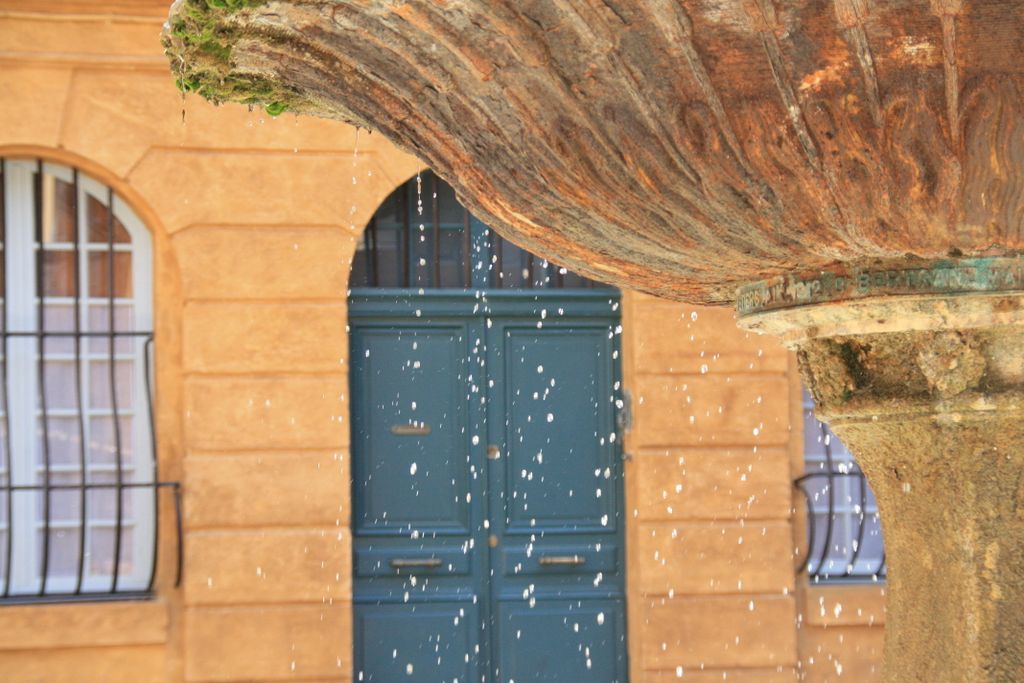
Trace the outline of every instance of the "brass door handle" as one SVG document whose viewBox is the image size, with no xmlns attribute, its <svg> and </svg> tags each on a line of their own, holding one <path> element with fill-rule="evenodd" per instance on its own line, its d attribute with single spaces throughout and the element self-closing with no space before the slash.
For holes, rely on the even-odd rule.
<svg viewBox="0 0 1024 683">
<path fill-rule="evenodd" d="M 442 560 L 438 558 L 425 558 L 421 559 L 415 558 L 394 558 L 390 560 L 390 566 L 395 569 L 406 568 L 435 568 L 441 566 Z"/>
<path fill-rule="evenodd" d="M 553 555 L 549 556 L 541 556 L 538 561 L 540 565 L 565 565 L 576 566 L 584 564 L 587 561 L 585 557 L 577 555 Z"/>
</svg>

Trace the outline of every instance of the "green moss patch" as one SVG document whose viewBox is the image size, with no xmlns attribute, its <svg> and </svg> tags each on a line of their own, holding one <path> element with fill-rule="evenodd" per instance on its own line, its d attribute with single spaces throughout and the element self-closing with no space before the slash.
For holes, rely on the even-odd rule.
<svg viewBox="0 0 1024 683">
<path fill-rule="evenodd" d="M 240 24 L 233 15 L 266 4 L 266 0 L 185 0 L 171 18 L 163 36 L 165 51 L 171 59 L 177 87 L 184 92 L 195 93 L 215 103 L 232 102 L 264 106 L 268 114 L 276 116 L 302 103 L 303 99 L 295 90 L 260 75 L 238 73 L 232 60 L 232 46 L 244 35 Z"/>
</svg>

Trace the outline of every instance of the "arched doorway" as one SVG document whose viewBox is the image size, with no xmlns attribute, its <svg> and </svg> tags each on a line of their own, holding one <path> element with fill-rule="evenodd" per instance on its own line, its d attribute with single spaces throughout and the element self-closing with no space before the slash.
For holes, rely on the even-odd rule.
<svg viewBox="0 0 1024 683">
<path fill-rule="evenodd" d="M 372 220 L 353 264 L 350 316 L 352 417 L 355 640 L 356 680 L 371 682 L 626 682 L 621 440 L 615 422 L 621 394 L 619 358 L 619 292 L 554 266 L 501 239 L 456 202 L 453 190 L 429 172 L 404 184 L 384 202 Z"/>
</svg>

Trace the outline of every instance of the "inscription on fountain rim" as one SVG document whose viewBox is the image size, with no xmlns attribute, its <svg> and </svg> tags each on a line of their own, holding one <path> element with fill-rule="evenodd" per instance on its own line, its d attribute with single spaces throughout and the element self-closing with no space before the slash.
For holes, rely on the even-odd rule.
<svg viewBox="0 0 1024 683">
<path fill-rule="evenodd" d="M 1024 290 L 1024 257 L 1001 257 L 997 258 L 953 259 L 911 265 L 907 264 L 852 268 L 848 271 L 824 271 L 784 276 L 742 286 L 737 291 L 736 307 L 740 316 L 821 303 L 836 302 L 879 296 L 944 294 L 1016 291 Z"/>
</svg>

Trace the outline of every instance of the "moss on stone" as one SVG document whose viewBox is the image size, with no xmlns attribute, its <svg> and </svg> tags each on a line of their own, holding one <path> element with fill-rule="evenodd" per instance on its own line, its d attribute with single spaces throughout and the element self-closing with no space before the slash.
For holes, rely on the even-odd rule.
<svg viewBox="0 0 1024 683">
<path fill-rule="evenodd" d="M 276 116 L 303 103 L 304 99 L 296 90 L 263 75 L 238 71 L 232 59 L 233 44 L 243 36 L 242 25 L 234 15 L 266 4 L 267 0 L 183 0 L 176 8 L 164 33 L 164 49 L 171 58 L 177 86 L 182 92 L 195 93 L 216 104 L 231 102 L 264 106 L 268 114 Z"/>
</svg>

